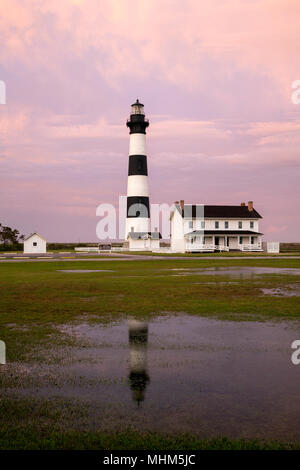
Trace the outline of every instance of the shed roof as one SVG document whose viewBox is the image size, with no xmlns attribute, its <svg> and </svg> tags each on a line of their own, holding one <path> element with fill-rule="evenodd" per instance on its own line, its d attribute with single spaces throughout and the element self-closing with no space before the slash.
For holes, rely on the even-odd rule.
<svg viewBox="0 0 300 470">
<path fill-rule="evenodd" d="M 156 239 L 161 239 L 162 237 L 160 233 L 158 232 L 129 232 L 128 235 L 129 238 L 136 239 L 149 239 L 147 238 Z"/>
<path fill-rule="evenodd" d="M 24 239 L 24 241 L 25 241 L 29 240 L 32 236 L 36 235 L 45 241 L 47 240 L 36 232 L 33 233 L 29 235 L 29 236 Z"/>
</svg>

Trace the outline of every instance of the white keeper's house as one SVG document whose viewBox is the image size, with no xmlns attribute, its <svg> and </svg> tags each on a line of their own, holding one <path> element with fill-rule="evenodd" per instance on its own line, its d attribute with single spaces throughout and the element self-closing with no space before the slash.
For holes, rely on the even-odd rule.
<svg viewBox="0 0 300 470">
<path fill-rule="evenodd" d="M 249 201 L 247 205 L 244 202 L 239 205 L 217 205 L 185 204 L 182 199 L 179 203 L 177 200 L 171 213 L 171 250 L 175 252 L 203 252 L 226 251 L 262 251 L 262 242 L 261 238 L 263 234 L 259 230 L 259 220 L 263 217 L 253 208 L 253 202 Z"/>
</svg>

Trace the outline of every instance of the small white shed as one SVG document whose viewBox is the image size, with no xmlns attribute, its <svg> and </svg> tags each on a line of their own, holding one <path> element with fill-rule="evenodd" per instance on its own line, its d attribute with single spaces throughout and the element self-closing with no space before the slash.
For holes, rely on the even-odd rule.
<svg viewBox="0 0 300 470">
<path fill-rule="evenodd" d="M 41 236 L 37 233 L 33 233 L 24 240 L 24 253 L 46 253 L 46 240 Z"/>
<path fill-rule="evenodd" d="M 129 250 L 138 251 L 146 251 L 155 249 L 159 249 L 160 245 L 160 241 L 161 235 L 159 232 L 135 232 L 133 231 L 128 233 L 128 237 L 127 238 L 129 242 Z"/>
</svg>

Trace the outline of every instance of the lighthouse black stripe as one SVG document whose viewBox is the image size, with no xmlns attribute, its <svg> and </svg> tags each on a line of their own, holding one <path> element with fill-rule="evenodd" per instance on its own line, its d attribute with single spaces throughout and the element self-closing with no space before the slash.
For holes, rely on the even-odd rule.
<svg viewBox="0 0 300 470">
<path fill-rule="evenodd" d="M 130 120 L 127 121 L 127 126 L 128 126 L 130 130 L 130 134 L 139 133 L 146 134 L 146 129 L 149 125 L 149 123 L 142 114 L 131 114 L 130 116 Z"/>
<path fill-rule="evenodd" d="M 130 155 L 129 157 L 128 176 L 133 175 L 148 175 L 147 166 L 147 157 L 144 155 Z"/>
<path fill-rule="evenodd" d="M 130 218 L 135 218 L 140 217 L 149 218 L 150 216 L 149 201 L 149 197 L 141 196 L 128 196 L 127 199 L 127 217 Z"/>
</svg>

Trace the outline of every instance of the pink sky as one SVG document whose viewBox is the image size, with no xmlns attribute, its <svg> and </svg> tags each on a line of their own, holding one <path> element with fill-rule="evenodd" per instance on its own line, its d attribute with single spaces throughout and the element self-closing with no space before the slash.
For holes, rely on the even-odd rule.
<svg viewBox="0 0 300 470">
<path fill-rule="evenodd" d="M 140 0 L 134 4 L 124 0 L 0 0 L 0 79 L 7 84 L 7 105 L 0 105 L 0 223 L 18 228 L 25 235 L 37 230 L 49 241 L 96 241 L 96 207 L 101 203 L 117 203 L 119 194 L 126 194 L 129 136 L 125 124 L 131 104 L 137 97 L 141 99 L 150 122 L 148 134 L 148 161 L 150 177 L 151 203 L 169 203 L 182 198 L 188 203 L 237 204 L 254 199 L 254 206 L 264 217 L 261 227 L 267 240 L 300 241 L 300 221 L 298 205 L 300 198 L 300 106 L 292 103 L 292 82 L 300 78 L 300 0 L 211 0 L 207 3 L 196 0 Z"/>
</svg>

